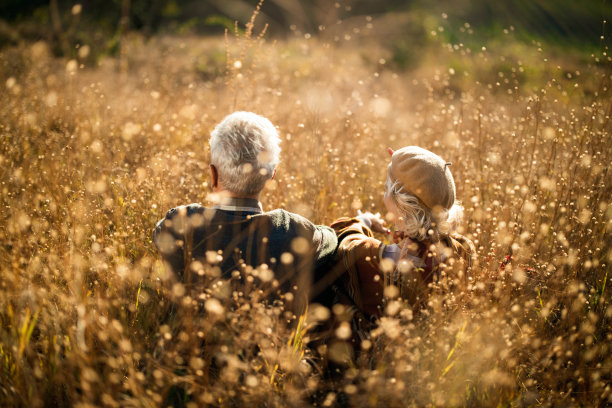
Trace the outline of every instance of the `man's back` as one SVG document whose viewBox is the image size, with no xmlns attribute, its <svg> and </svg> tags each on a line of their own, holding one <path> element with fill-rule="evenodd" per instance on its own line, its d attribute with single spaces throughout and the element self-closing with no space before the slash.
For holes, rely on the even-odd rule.
<svg viewBox="0 0 612 408">
<path fill-rule="evenodd" d="M 180 280 L 186 279 L 185 266 L 194 261 L 216 265 L 221 278 L 239 277 L 243 279 L 245 274 L 265 264 L 274 273 L 258 277 L 264 281 L 269 278 L 280 293 L 293 292 L 293 297 L 300 298 L 298 309 L 302 308 L 310 290 L 315 270 L 322 267 L 333 258 L 337 242 L 335 233 L 328 227 L 315 225 L 301 216 L 282 210 L 275 210 L 265 213 L 261 211 L 258 201 L 254 199 L 238 199 L 234 198 L 224 205 L 206 208 L 198 204 L 193 204 L 176 208 L 169 211 L 164 219 L 157 224 L 154 235 L 154 241 L 166 261 Z"/>
</svg>

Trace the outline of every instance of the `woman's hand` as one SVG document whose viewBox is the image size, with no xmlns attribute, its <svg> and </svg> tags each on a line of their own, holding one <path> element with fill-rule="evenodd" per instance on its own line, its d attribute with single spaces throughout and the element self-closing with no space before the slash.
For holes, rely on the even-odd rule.
<svg viewBox="0 0 612 408">
<path fill-rule="evenodd" d="M 380 213 L 372 214 L 374 213 L 368 212 L 363 213 L 358 210 L 358 215 L 355 217 L 363 224 L 369 228 L 374 232 L 377 232 L 386 234 L 390 234 L 392 232 L 387 228 L 385 226 L 385 220 L 381 217 Z"/>
<path fill-rule="evenodd" d="M 381 217 L 380 213 L 372 214 L 374 213 L 368 212 L 362 213 L 359 209 L 356 217 L 361 223 L 369 228 L 374 232 L 386 234 L 391 234 L 391 230 L 385 226 L 385 220 Z M 392 156 L 394 152 L 393 148 L 388 147 L 387 150 L 388 154 Z"/>
<path fill-rule="evenodd" d="M 395 244 L 399 244 L 400 242 L 406 238 L 406 236 L 404 232 L 402 231 L 393 231 L 393 241 Z"/>
</svg>

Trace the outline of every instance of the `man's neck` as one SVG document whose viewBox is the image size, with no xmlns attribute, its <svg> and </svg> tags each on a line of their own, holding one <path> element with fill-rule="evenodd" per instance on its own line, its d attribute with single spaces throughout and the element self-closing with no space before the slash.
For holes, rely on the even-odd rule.
<svg viewBox="0 0 612 408">
<path fill-rule="evenodd" d="M 259 193 L 254 195 L 242 195 L 230 192 L 230 191 L 223 189 L 213 189 L 213 193 L 217 198 L 218 200 L 235 199 L 242 199 L 255 200 L 259 201 L 260 194 Z"/>
<path fill-rule="evenodd" d="M 224 196 L 217 196 L 213 201 L 214 203 L 213 208 L 215 208 L 229 211 L 233 211 L 254 212 L 259 213 L 263 211 L 261 204 L 258 199 L 251 196 L 226 195 Z"/>
<path fill-rule="evenodd" d="M 260 194 L 252 195 L 240 195 L 229 192 L 228 191 L 226 196 L 235 199 L 248 199 L 255 200 L 259 201 Z"/>
<path fill-rule="evenodd" d="M 254 199 L 259 201 L 260 193 L 260 192 L 256 194 L 252 195 L 242 195 L 235 193 L 232 192 L 224 188 L 221 184 L 222 183 L 219 183 L 215 186 L 213 186 L 213 193 L 219 196 L 220 197 L 227 197 L 241 199 Z"/>
</svg>

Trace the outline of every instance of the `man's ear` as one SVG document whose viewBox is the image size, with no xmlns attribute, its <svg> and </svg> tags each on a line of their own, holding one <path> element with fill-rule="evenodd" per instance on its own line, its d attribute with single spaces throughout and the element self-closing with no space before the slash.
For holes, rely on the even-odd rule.
<svg viewBox="0 0 612 408">
<path fill-rule="evenodd" d="M 213 164 L 210 164 L 209 169 L 210 167 L 211 181 L 211 185 L 213 189 L 217 188 L 218 186 L 218 172 L 216 168 Z"/>
</svg>

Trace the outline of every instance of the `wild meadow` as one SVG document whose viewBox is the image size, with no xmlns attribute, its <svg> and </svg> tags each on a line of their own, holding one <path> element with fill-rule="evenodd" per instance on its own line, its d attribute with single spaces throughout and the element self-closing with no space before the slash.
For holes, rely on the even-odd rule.
<svg viewBox="0 0 612 408">
<path fill-rule="evenodd" d="M 516 41 L 510 28 L 498 43 L 480 44 L 468 38 L 475 28 L 467 24 L 457 31 L 466 37 L 448 40 L 441 25 L 428 32 L 428 46 L 410 57 L 411 67 L 401 67 L 405 58 L 372 40 L 367 31 L 393 23 L 368 18 L 317 36 L 296 31 L 285 39 L 271 40 L 251 26 L 222 38 L 184 35 L 130 36 L 120 56 L 91 59 L 89 47 L 77 48 L 75 57 L 55 58 L 47 42 L 24 42 L 0 51 L 0 406 L 146 407 L 151 406 L 357 406 L 361 407 L 438 406 L 606 406 L 612 403 L 611 261 L 612 193 L 610 166 L 612 159 L 612 71 L 607 46 L 586 54 Z M 152 241 L 153 226 L 173 206 L 194 202 L 206 203 L 210 190 L 208 137 L 215 124 L 233 110 L 250 110 L 266 116 L 277 126 L 282 140 L 281 165 L 261 197 L 264 209 L 285 208 L 323 224 L 367 210 L 385 212 L 382 201 L 388 158 L 386 147 L 423 146 L 450 161 L 465 215 L 462 230 L 477 246 L 478 260 L 467 287 L 459 293 L 433 290 L 426 308 L 416 315 L 398 299 L 389 299 L 386 313 L 359 355 L 351 356 L 342 330 L 326 346 L 309 347 L 314 325 L 333 314 L 342 320 L 348 311 L 312 305 L 293 332 L 280 322 L 280 309 L 262 304 L 257 286 L 271 277 L 265 265 L 250 272 L 242 289 L 218 276 L 213 263 L 192 265 L 202 284 L 186 288 L 162 263 Z"/>
</svg>

